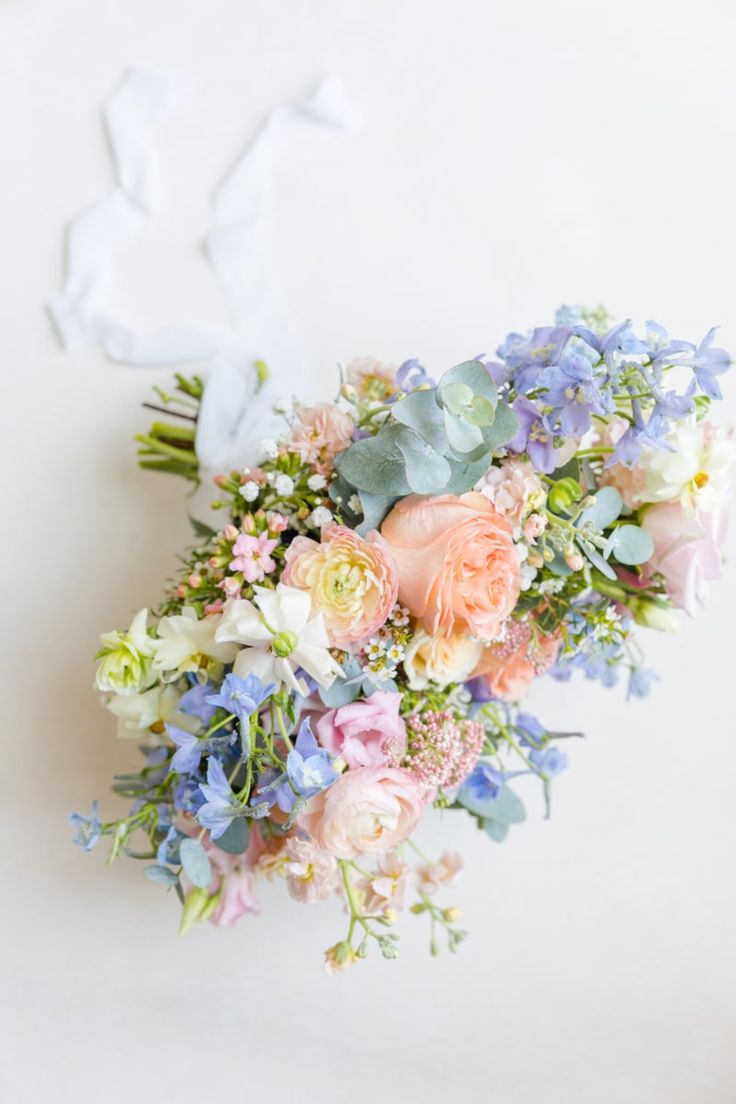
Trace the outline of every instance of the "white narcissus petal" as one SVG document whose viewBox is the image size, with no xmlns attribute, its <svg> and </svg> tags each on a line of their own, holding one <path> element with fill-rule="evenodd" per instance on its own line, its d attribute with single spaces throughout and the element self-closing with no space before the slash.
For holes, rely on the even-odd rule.
<svg viewBox="0 0 736 1104">
<path fill-rule="evenodd" d="M 222 617 L 215 634 L 215 638 L 218 642 L 223 641 L 256 645 L 271 640 L 271 634 L 262 621 L 258 611 L 251 602 L 244 600 L 237 600 L 231 599 L 226 604 Z"/>
</svg>

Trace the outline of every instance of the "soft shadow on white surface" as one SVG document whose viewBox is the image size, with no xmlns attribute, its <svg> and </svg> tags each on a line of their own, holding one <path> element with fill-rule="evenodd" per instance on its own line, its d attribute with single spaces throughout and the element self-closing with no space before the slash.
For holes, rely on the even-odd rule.
<svg viewBox="0 0 736 1104">
<path fill-rule="evenodd" d="M 341 72 L 364 107 L 365 129 L 283 169 L 277 190 L 277 248 L 289 301 L 327 393 L 335 363 L 356 354 L 419 355 L 435 370 L 496 345 L 508 330 L 547 320 L 559 301 L 603 300 L 614 312 L 661 320 L 680 336 L 698 339 L 713 322 L 722 322 L 721 343 L 736 350 L 733 198 L 734 134 L 733 13 L 727 4 L 473 2 L 208 0 L 5 2 L 0 7 L 0 112 L 7 164 L 0 180 L 3 367 L 0 388 L 5 484 L 3 543 L 4 806 L 0 1100 L 12 1104 L 159 1101 L 256 1095 L 271 1100 L 485 1100 L 516 1104 L 731 1104 L 736 1097 L 734 883 L 732 629 L 736 615 L 736 568 L 731 564 L 705 615 L 676 638 L 647 637 L 644 645 L 662 677 L 649 702 L 625 705 L 622 694 L 582 683 L 540 685 L 533 703 L 550 726 L 583 728 L 588 738 L 569 747 L 571 769 L 556 784 L 551 821 L 530 797 L 530 821 L 497 847 L 460 817 L 433 818 L 423 830 L 426 846 L 463 849 L 468 871 L 454 894 L 472 935 L 456 958 L 429 959 L 421 917 L 404 919 L 402 956 L 395 964 L 372 959 L 337 980 L 321 974 L 320 953 L 342 928 L 339 909 L 293 905 L 279 886 L 263 887 L 264 915 L 227 933 L 206 927 L 176 941 L 177 908 L 132 865 L 112 867 L 71 847 L 64 817 L 96 795 L 112 811 L 108 778 L 136 760 L 96 701 L 90 661 L 100 632 L 156 598 L 189 534 L 181 487 L 135 471 L 132 437 L 144 422 L 139 403 L 168 373 L 112 367 L 95 353 L 62 356 L 41 307 L 60 282 L 60 232 L 71 213 L 106 189 L 111 175 L 99 125 L 99 105 L 129 63 L 171 66 L 194 79 L 193 99 L 168 127 L 162 147 L 172 190 L 166 216 L 118 274 L 110 295 L 129 319 L 145 327 L 191 314 L 216 321 L 223 310 L 195 244 L 204 233 L 208 193 L 268 107 L 300 93 L 325 68 Z M 736 416 L 736 377 L 721 413 Z"/>
</svg>

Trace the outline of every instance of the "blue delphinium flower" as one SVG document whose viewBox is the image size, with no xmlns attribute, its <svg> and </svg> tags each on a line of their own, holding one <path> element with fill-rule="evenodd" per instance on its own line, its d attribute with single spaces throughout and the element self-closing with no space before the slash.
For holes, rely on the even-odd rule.
<svg viewBox="0 0 736 1104">
<path fill-rule="evenodd" d="M 519 741 L 522 746 L 535 747 L 539 747 L 547 734 L 546 730 L 534 716 L 525 712 L 519 712 L 516 717 L 515 722 L 515 727 L 519 735 Z"/>
<path fill-rule="evenodd" d="M 181 835 L 173 825 L 169 825 L 165 835 L 159 844 L 157 850 L 157 860 L 158 864 L 163 866 L 178 862 L 178 848 Z"/>
<path fill-rule="evenodd" d="M 98 802 L 94 800 L 91 807 L 91 816 L 88 817 L 75 812 L 69 814 L 68 819 L 71 826 L 78 829 L 72 841 L 86 851 L 91 851 L 99 840 L 101 835 L 101 824 L 98 814 Z"/>
<path fill-rule="evenodd" d="M 712 399 L 718 400 L 722 399 L 722 391 L 716 377 L 727 371 L 731 364 L 731 359 L 726 350 L 712 346 L 717 330 L 716 326 L 709 331 L 690 357 L 686 357 L 678 362 L 691 367 L 698 385 L 705 394 Z"/>
<path fill-rule="evenodd" d="M 287 759 L 287 774 L 292 785 L 299 794 L 306 798 L 326 789 L 337 780 L 338 775 L 333 766 L 333 758 L 328 751 L 320 747 L 312 731 L 309 719 L 305 719 L 301 725 L 295 743 L 294 749 L 289 752 Z"/>
<path fill-rule="evenodd" d="M 194 778 L 183 778 L 174 790 L 173 797 L 174 806 L 177 810 L 194 816 L 205 802 L 205 798 L 201 791 L 199 781 Z"/>
<path fill-rule="evenodd" d="M 465 794 L 475 802 L 482 803 L 496 799 L 508 775 L 504 772 L 495 768 L 489 762 L 479 761 L 471 773 L 463 782 L 460 793 Z"/>
<path fill-rule="evenodd" d="M 554 432 L 549 421 L 534 404 L 524 397 L 514 400 L 513 409 L 519 421 L 519 431 L 507 447 L 516 452 L 527 452 L 534 469 L 546 474 L 555 470 L 556 462 L 554 447 Z"/>
<path fill-rule="evenodd" d="M 396 377 L 398 386 L 401 391 L 409 393 L 420 387 L 435 387 L 436 383 L 428 374 L 417 358 L 411 358 L 402 363 L 398 369 Z"/>
<path fill-rule="evenodd" d="M 207 782 L 199 784 L 206 801 L 197 812 L 197 820 L 210 831 L 211 838 L 215 840 L 222 836 L 236 816 L 242 815 L 242 806 L 237 801 L 220 762 L 212 755 L 208 761 Z"/>
<path fill-rule="evenodd" d="M 566 769 L 567 765 L 567 755 L 555 747 L 550 747 L 533 749 L 529 754 L 529 761 L 539 773 L 543 774 L 550 778 L 554 777 Z"/>
<path fill-rule="evenodd" d="M 244 718 L 249 718 L 273 693 L 275 689 L 275 683 L 265 685 L 253 674 L 248 674 L 245 679 L 232 674 L 226 675 L 218 693 L 207 697 L 208 704 L 221 707 L 229 714 L 233 714 L 242 722 Z"/>
<path fill-rule="evenodd" d="M 553 408 L 558 418 L 561 429 L 564 434 L 581 438 L 591 427 L 591 414 L 605 414 L 606 406 L 593 373 L 593 368 L 589 360 L 579 354 L 568 355 L 560 364 L 547 369 L 543 382 L 543 395 L 545 402 Z"/>
<path fill-rule="evenodd" d="M 203 752 L 207 749 L 206 742 L 194 735 L 172 724 L 165 724 L 167 734 L 177 748 L 171 760 L 171 769 L 180 774 L 192 774 L 198 770 Z"/>
<path fill-rule="evenodd" d="M 216 711 L 216 706 L 208 703 L 208 699 L 216 689 L 215 684 L 211 682 L 201 685 L 192 674 L 189 678 L 193 681 L 190 689 L 185 692 L 180 699 L 177 707 L 177 711 L 200 719 L 205 725 L 209 725 Z"/>
<path fill-rule="evenodd" d="M 632 667 L 629 676 L 627 695 L 627 700 L 633 698 L 643 699 L 647 697 L 650 691 L 651 683 L 658 679 L 658 675 L 654 672 L 648 669 L 640 667 Z"/>
</svg>

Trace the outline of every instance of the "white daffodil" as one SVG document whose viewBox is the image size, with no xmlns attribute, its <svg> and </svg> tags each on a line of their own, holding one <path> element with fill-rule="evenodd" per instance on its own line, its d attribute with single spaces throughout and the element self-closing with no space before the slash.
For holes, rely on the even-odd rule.
<svg viewBox="0 0 736 1104">
<path fill-rule="evenodd" d="M 222 619 L 217 615 L 199 620 L 193 607 L 184 607 L 179 615 L 164 616 L 160 621 L 157 630 L 158 638 L 155 642 L 154 670 L 169 675 L 169 680 L 182 673 L 198 670 L 202 665 L 202 659 L 226 663 L 231 663 L 237 652 L 235 645 L 218 642 L 215 635 Z"/>
<path fill-rule="evenodd" d="M 130 696 L 115 695 L 105 703 L 107 707 L 118 719 L 117 735 L 122 738 L 130 738 L 139 739 L 148 734 L 153 727 L 155 731 L 163 731 L 163 726 L 167 723 L 174 723 L 180 728 L 192 733 L 196 732 L 200 726 L 199 718 L 176 712 L 182 695 L 171 685 L 157 685 L 144 692 Z"/>
<path fill-rule="evenodd" d="M 307 692 L 306 684 L 295 675 L 299 667 L 326 689 L 343 672 L 329 651 L 329 640 L 321 612 L 312 617 L 311 600 L 308 592 L 280 583 L 275 590 L 257 587 L 254 601 L 232 600 L 227 603 L 216 633 L 217 642 L 234 642 L 244 646 L 235 658 L 234 673 L 241 678 L 253 673 L 265 684 L 273 682 L 303 694 Z"/>
<path fill-rule="evenodd" d="M 99 690 L 126 696 L 135 695 L 152 683 L 151 669 L 155 643 L 147 634 L 147 609 L 142 609 L 135 616 L 127 632 L 114 631 L 103 634 L 100 639 L 102 646 L 96 656 L 100 661 L 96 674 L 96 684 Z"/>
</svg>

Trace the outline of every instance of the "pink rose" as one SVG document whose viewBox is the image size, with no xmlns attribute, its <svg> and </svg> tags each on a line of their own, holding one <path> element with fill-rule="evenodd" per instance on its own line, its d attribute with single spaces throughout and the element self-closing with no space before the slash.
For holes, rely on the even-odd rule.
<svg viewBox="0 0 736 1104">
<path fill-rule="evenodd" d="M 351 417 L 334 404 L 324 403 L 309 407 L 300 407 L 297 411 L 297 420 L 291 431 L 289 450 L 298 454 L 304 463 L 312 464 L 316 470 L 326 475 L 333 471 L 335 454 L 346 449 L 351 444 L 354 425 Z"/>
<path fill-rule="evenodd" d="M 318 740 L 324 748 L 345 760 L 350 768 L 370 766 L 384 766 L 402 759 L 406 749 L 406 729 L 403 719 L 398 715 L 402 696 L 396 692 L 376 691 L 367 698 L 327 712 L 315 723 Z"/>
<path fill-rule="evenodd" d="M 365 540 L 351 529 L 330 523 L 322 531 L 320 543 L 303 536 L 297 536 L 288 549 L 282 583 L 310 592 L 314 610 L 321 612 L 332 644 L 347 649 L 375 634 L 385 622 L 396 600 L 399 582 L 396 566 L 375 530 Z"/>
<path fill-rule="evenodd" d="M 675 606 L 684 610 L 691 616 L 695 616 L 699 605 L 704 607 L 708 594 L 708 583 L 720 579 L 722 563 L 721 549 L 726 536 L 727 518 L 725 509 L 719 508 L 707 513 L 699 513 L 694 517 L 687 514 L 679 503 L 660 503 L 647 509 L 641 524 L 654 541 L 654 553 L 645 569 L 651 573 L 660 572 L 664 578 L 669 596 Z"/>
<path fill-rule="evenodd" d="M 520 570 L 513 543 L 511 526 L 481 493 L 470 492 L 460 496 L 448 495 L 435 498 L 412 495 L 399 502 L 383 522 L 381 533 L 388 544 L 399 571 L 399 599 L 422 621 L 427 632 L 448 634 L 466 631 L 484 640 L 492 639 L 515 606 L 520 592 Z"/>
<path fill-rule="evenodd" d="M 521 697 L 535 678 L 545 672 L 556 660 L 560 646 L 560 638 L 556 636 L 546 636 L 537 630 L 533 633 L 530 623 L 510 621 L 507 625 L 505 639 L 487 647 L 478 665 L 473 673 L 473 677 L 484 677 L 487 681 L 492 694 L 504 701 L 516 701 Z"/>
<path fill-rule="evenodd" d="M 394 848 L 408 837 L 416 825 L 424 806 L 421 790 L 410 772 L 404 769 L 387 767 L 363 767 L 343 774 L 332 786 L 310 799 L 299 819 L 299 826 L 311 836 L 319 847 L 338 858 L 351 859 L 367 854 L 382 854 Z"/>
</svg>

